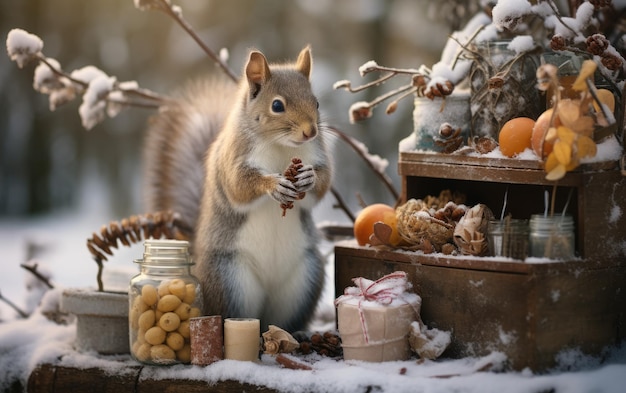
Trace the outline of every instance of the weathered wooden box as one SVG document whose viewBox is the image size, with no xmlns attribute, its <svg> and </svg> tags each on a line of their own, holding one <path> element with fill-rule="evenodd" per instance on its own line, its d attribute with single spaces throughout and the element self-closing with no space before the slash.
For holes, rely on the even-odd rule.
<svg viewBox="0 0 626 393">
<path fill-rule="evenodd" d="M 585 165 L 560 180 L 556 198 L 558 212 L 563 207 L 571 190 L 569 209 L 575 220 L 577 258 L 569 261 L 558 260 L 525 262 L 508 259 L 450 256 L 378 249 L 358 246 L 355 242 L 340 243 L 335 247 L 336 291 L 338 296 L 358 276 L 375 279 L 398 269 L 408 273 L 416 292 L 423 298 L 422 317 L 429 326 L 452 331 L 452 343 L 444 355 L 451 357 L 479 356 L 494 351 L 505 352 L 512 368 L 540 371 L 555 366 L 559 352 L 576 349 L 588 354 L 599 354 L 606 347 L 618 344 L 626 337 L 626 179 L 622 176 L 615 162 Z M 403 182 L 403 200 L 437 194 L 444 189 L 459 190 L 467 195 L 469 205 L 485 203 L 499 216 L 506 189 L 509 194 L 507 212 L 511 212 L 515 218 L 526 218 L 544 210 L 544 190 L 553 191 L 553 183 L 545 180 L 545 175 L 538 162 L 449 156 L 437 154 L 401 153 L 399 167 Z"/>
</svg>

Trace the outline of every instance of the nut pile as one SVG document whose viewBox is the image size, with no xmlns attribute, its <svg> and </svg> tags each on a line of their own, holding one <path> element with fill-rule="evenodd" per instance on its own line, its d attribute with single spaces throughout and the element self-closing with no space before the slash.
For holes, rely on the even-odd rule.
<svg viewBox="0 0 626 393">
<path fill-rule="evenodd" d="M 190 363 L 190 340 L 189 319 L 201 315 L 201 309 L 193 305 L 196 298 L 196 284 L 186 283 L 181 279 L 173 279 L 168 281 L 164 281 L 157 286 L 150 284 L 143 285 L 140 293 L 134 294 L 129 315 L 131 350 L 132 354 L 138 361 L 157 364 Z"/>
<path fill-rule="evenodd" d="M 343 351 L 341 345 L 341 339 L 339 335 L 332 332 L 328 331 L 323 333 L 315 332 L 308 338 L 303 339 L 300 343 L 299 351 L 304 354 L 308 354 L 315 352 L 323 356 L 332 357 L 343 357 Z"/>
</svg>

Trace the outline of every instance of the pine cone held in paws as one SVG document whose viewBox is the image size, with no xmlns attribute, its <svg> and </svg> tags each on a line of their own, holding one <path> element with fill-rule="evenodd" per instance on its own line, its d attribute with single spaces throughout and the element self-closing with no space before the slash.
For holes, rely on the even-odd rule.
<svg viewBox="0 0 626 393">
<path fill-rule="evenodd" d="M 288 167 L 283 174 L 287 179 L 294 183 L 297 181 L 297 177 L 299 169 L 303 167 L 301 159 L 293 157 L 291 163 Z M 288 209 L 292 209 L 294 205 L 292 201 L 281 204 L 282 212 L 282 216 L 284 217 Z M 306 193 L 301 191 L 298 196 L 299 200 L 304 198 Z"/>
</svg>

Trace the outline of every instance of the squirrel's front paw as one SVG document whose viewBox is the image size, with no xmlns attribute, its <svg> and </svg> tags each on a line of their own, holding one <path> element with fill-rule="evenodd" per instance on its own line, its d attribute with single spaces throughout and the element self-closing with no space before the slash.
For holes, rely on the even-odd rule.
<svg viewBox="0 0 626 393">
<path fill-rule="evenodd" d="M 296 180 L 293 184 L 296 188 L 299 193 L 308 191 L 314 187 L 315 183 L 315 177 L 316 177 L 314 169 L 312 165 L 304 165 L 298 169 L 298 174 L 295 176 Z"/>
<path fill-rule="evenodd" d="M 283 203 L 293 202 L 298 199 L 299 193 L 294 184 L 290 180 L 285 177 L 281 175 L 276 175 L 277 184 L 274 189 L 270 192 L 270 196 L 278 202 L 282 204 Z"/>
</svg>

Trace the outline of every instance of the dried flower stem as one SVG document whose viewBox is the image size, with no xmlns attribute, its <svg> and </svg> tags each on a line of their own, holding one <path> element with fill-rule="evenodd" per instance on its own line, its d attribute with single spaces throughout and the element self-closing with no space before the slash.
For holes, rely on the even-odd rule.
<svg viewBox="0 0 626 393">
<path fill-rule="evenodd" d="M 354 93 L 359 92 L 371 87 L 379 85 L 390 79 L 396 75 L 398 73 L 390 72 L 375 80 L 365 84 L 359 86 L 355 88 L 354 88 L 349 85 L 345 86 L 344 89 L 352 93 Z"/>
<path fill-rule="evenodd" d="M 406 69 L 390 67 L 376 65 L 371 67 L 370 67 L 363 72 L 364 75 L 375 71 L 380 71 L 393 73 L 393 75 L 400 74 L 408 74 L 412 75 L 417 74 L 425 74 L 424 68 L 416 69 Z"/>
</svg>

